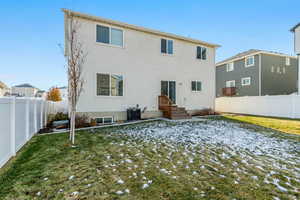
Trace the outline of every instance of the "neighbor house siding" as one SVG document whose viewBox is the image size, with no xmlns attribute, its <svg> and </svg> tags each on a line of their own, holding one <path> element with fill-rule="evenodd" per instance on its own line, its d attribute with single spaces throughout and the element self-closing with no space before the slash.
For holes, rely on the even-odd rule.
<svg viewBox="0 0 300 200">
<path fill-rule="evenodd" d="M 195 110 L 205 108 L 213 108 L 215 97 L 215 49 L 207 46 L 207 60 L 202 60 L 196 59 L 196 51 L 198 44 L 142 32 L 130 29 L 113 26 L 124 31 L 124 47 L 117 47 L 96 42 L 96 24 L 109 26 L 109 25 L 79 18 L 80 24 L 79 37 L 87 53 L 86 61 L 83 67 L 83 71 L 85 82 L 82 95 L 79 100 L 77 108 L 78 112 L 85 113 L 90 113 L 94 117 L 117 113 L 114 120 L 122 120 L 126 119 L 125 112 L 127 108 L 138 105 L 147 111 L 142 116 L 159 116 L 161 115 L 158 109 L 158 97 L 161 92 L 161 80 L 171 80 L 176 81 L 176 103 L 180 106 L 186 107 L 187 110 Z M 96 96 L 96 73 L 108 73 L 122 75 L 124 79 L 124 96 L 118 97 Z M 173 40 L 173 55 L 165 55 L 161 53 L 161 38 Z M 202 92 L 191 92 L 191 81 L 198 80 L 202 82 Z"/>
<path fill-rule="evenodd" d="M 297 58 L 290 58 L 290 64 L 288 67 L 286 64 L 286 57 L 282 56 L 269 55 L 265 54 L 261 54 L 261 66 L 262 66 L 261 70 L 262 76 L 261 74 L 262 80 L 262 95 L 280 95 L 289 94 L 297 92 L 298 67 Z M 273 66 L 273 71 L 272 69 Z"/>
<path fill-rule="evenodd" d="M 229 72 L 226 71 L 226 64 L 219 66 L 216 67 L 216 93 L 217 97 L 223 96 L 222 94 L 222 90 L 226 85 L 226 81 L 235 80 L 236 90 L 237 92 L 236 96 L 258 96 L 259 94 L 259 55 L 255 55 L 254 58 L 255 61 L 254 66 L 249 67 L 245 67 L 245 58 L 235 61 L 234 62 L 234 70 Z M 246 78 L 247 77 L 251 77 L 251 85 L 247 86 L 242 86 L 241 81 L 242 78 Z"/>
</svg>

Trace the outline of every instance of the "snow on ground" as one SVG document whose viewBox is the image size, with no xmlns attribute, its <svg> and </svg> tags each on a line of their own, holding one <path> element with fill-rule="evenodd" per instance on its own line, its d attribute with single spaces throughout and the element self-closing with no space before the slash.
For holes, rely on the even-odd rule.
<svg viewBox="0 0 300 200">
<path fill-rule="evenodd" d="M 227 148 L 237 152 L 242 151 L 247 151 L 255 155 L 262 155 L 284 160 L 288 159 L 292 162 L 300 162 L 300 160 L 297 155 L 300 151 L 300 144 L 295 141 L 273 137 L 248 129 L 242 128 L 237 124 L 219 120 L 208 120 L 203 123 L 187 122 L 178 122 L 172 125 L 162 122 L 156 122 L 128 128 L 121 129 L 118 132 L 129 136 L 136 139 L 140 139 L 146 142 L 158 141 L 162 143 L 173 143 L 191 147 L 203 146 L 203 144 Z"/>
</svg>

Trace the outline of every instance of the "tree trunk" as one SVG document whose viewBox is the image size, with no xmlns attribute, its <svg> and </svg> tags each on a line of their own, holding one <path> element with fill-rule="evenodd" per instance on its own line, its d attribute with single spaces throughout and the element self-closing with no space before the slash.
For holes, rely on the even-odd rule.
<svg viewBox="0 0 300 200">
<path fill-rule="evenodd" d="M 70 131 L 70 139 L 73 145 L 75 142 L 75 115 L 76 111 L 75 113 L 74 109 L 72 109 L 71 112 Z"/>
</svg>

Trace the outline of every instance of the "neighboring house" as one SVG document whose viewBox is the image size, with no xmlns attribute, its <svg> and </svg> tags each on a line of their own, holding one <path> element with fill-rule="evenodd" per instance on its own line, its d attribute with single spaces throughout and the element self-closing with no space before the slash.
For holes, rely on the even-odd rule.
<svg viewBox="0 0 300 200">
<path fill-rule="evenodd" d="M 37 92 L 40 90 L 31 85 L 27 83 L 24 84 L 20 84 L 20 85 L 13 86 L 11 92 L 17 96 L 26 97 L 35 97 Z"/>
<path fill-rule="evenodd" d="M 143 111 L 142 118 L 162 117 L 162 110 L 159 111 L 158 98 L 161 94 L 167 96 L 172 103 L 177 105 L 171 113 L 172 114 L 178 113 L 178 117 L 186 117 L 186 111 L 190 113 L 205 108 L 214 108 L 215 94 L 215 51 L 218 45 L 205 42 L 198 40 L 150 29 L 102 18 L 71 11 L 67 10 L 63 10 L 65 14 L 65 19 L 66 55 L 68 55 L 68 42 L 70 21 L 68 16 L 73 16 L 80 23 L 78 33 L 87 54 L 83 69 L 84 81 L 84 87 L 77 106 L 77 113 L 86 114 L 92 118 L 97 118 L 98 122 L 107 122 L 127 119 L 125 110 L 138 104 Z"/>
<path fill-rule="evenodd" d="M 68 89 L 65 85 L 64 87 L 60 87 L 58 88 L 60 91 L 60 93 L 62 100 L 68 100 Z"/>
<path fill-rule="evenodd" d="M 300 23 L 298 23 L 298 24 L 294 26 L 291 30 L 294 34 L 294 48 L 296 55 L 297 53 L 298 59 L 298 66 L 300 66 Z M 300 96 L 300 78 L 298 80 L 298 93 Z M 298 72 L 298 77 L 300 77 L 300 70 Z"/>
<path fill-rule="evenodd" d="M 8 95 L 10 93 L 10 89 L 7 85 L 0 81 L 0 97 Z"/>
<path fill-rule="evenodd" d="M 47 92 L 43 90 L 38 90 L 35 95 L 35 97 L 42 98 L 42 99 L 46 99 L 47 97 Z"/>
<path fill-rule="evenodd" d="M 298 69 L 297 57 L 295 57 L 279 53 L 260 50 L 252 49 L 234 56 L 216 64 L 216 97 L 225 96 L 252 96 L 275 95 L 283 95 L 295 93 L 297 91 Z"/>
</svg>

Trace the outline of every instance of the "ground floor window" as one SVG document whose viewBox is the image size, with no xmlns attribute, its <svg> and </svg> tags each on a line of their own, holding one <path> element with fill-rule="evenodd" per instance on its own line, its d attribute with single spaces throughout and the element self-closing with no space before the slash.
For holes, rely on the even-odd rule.
<svg viewBox="0 0 300 200">
<path fill-rule="evenodd" d="M 110 117 L 104 117 L 96 118 L 96 123 L 99 124 L 108 124 L 113 123 L 113 117 L 109 116 Z"/>
<path fill-rule="evenodd" d="M 192 81 L 191 83 L 191 87 L 192 91 L 193 91 L 197 92 L 202 90 L 202 82 L 200 81 Z"/>
<path fill-rule="evenodd" d="M 122 75 L 110 74 L 97 73 L 97 84 L 96 82 L 97 90 L 97 95 L 100 96 L 123 96 L 123 77 Z"/>
<path fill-rule="evenodd" d="M 226 81 L 226 87 L 235 87 L 235 80 L 229 80 L 231 81 Z"/>
<path fill-rule="evenodd" d="M 251 77 L 244 77 L 246 78 L 242 78 L 241 81 L 242 86 L 246 86 L 251 85 Z"/>
</svg>

